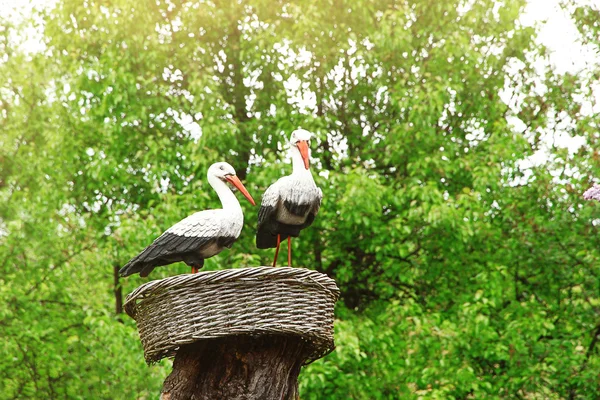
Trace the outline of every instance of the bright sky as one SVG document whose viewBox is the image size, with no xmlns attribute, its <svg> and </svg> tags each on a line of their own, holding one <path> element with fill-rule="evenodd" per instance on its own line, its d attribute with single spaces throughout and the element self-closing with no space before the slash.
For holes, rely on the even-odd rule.
<svg viewBox="0 0 600 400">
<path fill-rule="evenodd" d="M 579 71 L 585 67 L 587 63 L 592 62 L 599 63 L 600 59 L 591 48 L 583 46 L 578 42 L 579 34 L 573 22 L 566 13 L 559 6 L 560 0 L 529 0 L 526 11 L 521 20 L 526 25 L 530 26 L 543 21 L 548 21 L 542 24 L 540 30 L 539 39 L 545 46 L 551 50 L 551 61 L 557 68 L 560 73 L 569 72 L 574 73 Z M 591 5 L 600 8 L 600 0 L 577 0 L 577 3 L 583 5 Z"/>
<path fill-rule="evenodd" d="M 30 10 L 36 7 L 43 6 L 54 3 L 56 0 L 0 0 L 0 14 L 5 15 L 11 15 L 16 10 Z"/>
</svg>

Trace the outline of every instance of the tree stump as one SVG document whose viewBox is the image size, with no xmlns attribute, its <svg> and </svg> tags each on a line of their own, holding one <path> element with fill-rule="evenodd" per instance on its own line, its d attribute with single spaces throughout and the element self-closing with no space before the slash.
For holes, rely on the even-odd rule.
<svg viewBox="0 0 600 400">
<path fill-rule="evenodd" d="M 318 272 L 299 268 L 281 268 L 259 267 L 181 275 L 146 283 L 127 296 L 125 311 L 136 320 L 147 363 L 153 363 L 165 357 L 175 357 L 172 372 L 164 382 L 161 399 L 166 400 L 195 399 L 298 399 L 298 377 L 302 366 L 324 356 L 333 350 L 333 309 L 340 292 L 333 280 Z"/>
</svg>

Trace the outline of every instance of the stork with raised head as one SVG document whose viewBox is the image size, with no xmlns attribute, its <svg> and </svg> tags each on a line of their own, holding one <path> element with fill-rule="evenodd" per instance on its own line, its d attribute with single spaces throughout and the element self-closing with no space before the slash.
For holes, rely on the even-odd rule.
<svg viewBox="0 0 600 400">
<path fill-rule="evenodd" d="M 291 237 L 298 237 L 301 230 L 311 225 L 320 208 L 322 197 L 322 191 L 316 185 L 309 168 L 310 158 L 310 141 L 312 134 L 304 129 L 298 129 L 292 132 L 290 139 L 290 149 L 293 171 L 291 175 L 283 177 L 278 180 L 267 189 L 263 195 L 258 217 L 258 228 L 256 238 L 256 244 L 259 249 L 276 248 L 273 264 L 275 268 L 281 242 L 287 238 L 288 242 L 288 266 L 291 266 Z"/>
<path fill-rule="evenodd" d="M 208 182 L 216 192 L 222 204 L 222 208 L 202 211 L 193 214 L 172 226 L 139 254 L 128 262 L 119 272 L 123 276 L 139 273 L 143 277 L 147 276 L 155 267 L 162 266 L 182 261 L 192 268 L 192 273 L 196 273 L 204 264 L 204 260 L 218 254 L 225 248 L 230 248 L 234 242 L 239 237 L 243 224 L 243 213 L 239 202 L 227 183 L 234 186 L 255 206 L 254 200 L 236 175 L 234 168 L 226 162 L 220 162 L 210 165 L 207 174 Z"/>
</svg>

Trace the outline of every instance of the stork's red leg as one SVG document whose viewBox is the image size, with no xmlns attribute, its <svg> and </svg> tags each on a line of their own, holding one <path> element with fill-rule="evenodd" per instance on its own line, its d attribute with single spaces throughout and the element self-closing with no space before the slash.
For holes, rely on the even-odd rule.
<svg viewBox="0 0 600 400">
<path fill-rule="evenodd" d="M 281 237 L 278 233 L 277 238 L 277 243 L 275 255 L 273 263 L 273 267 L 276 267 L 276 263 L 278 256 L 280 246 L 281 238 Z"/>
<path fill-rule="evenodd" d="M 291 236 L 288 236 L 288 267 L 290 267 L 292 266 L 291 259 L 292 250 L 291 245 Z"/>
<path fill-rule="evenodd" d="M 191 273 L 194 274 L 199 272 L 199 269 L 196 267 L 191 267 Z"/>
</svg>

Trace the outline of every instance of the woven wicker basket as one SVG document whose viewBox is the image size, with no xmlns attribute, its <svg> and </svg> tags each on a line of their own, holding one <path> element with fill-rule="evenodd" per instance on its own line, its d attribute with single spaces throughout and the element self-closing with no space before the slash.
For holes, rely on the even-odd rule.
<svg viewBox="0 0 600 400">
<path fill-rule="evenodd" d="M 258 267 L 186 274 L 146 283 L 127 296 L 125 307 L 126 313 L 136 320 L 144 351 L 146 361 L 150 363 L 175 355 L 179 347 L 200 340 L 239 335 L 298 335 L 309 344 L 305 364 L 322 357 L 334 349 L 333 325 L 333 309 L 340 292 L 333 280 L 321 273 L 301 268 L 285 268 Z"/>
</svg>

